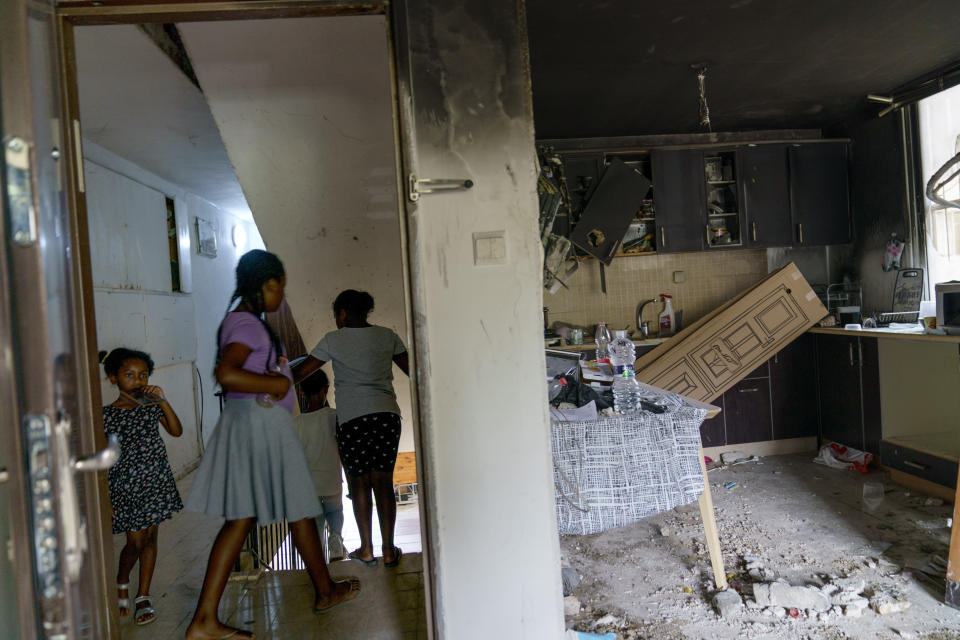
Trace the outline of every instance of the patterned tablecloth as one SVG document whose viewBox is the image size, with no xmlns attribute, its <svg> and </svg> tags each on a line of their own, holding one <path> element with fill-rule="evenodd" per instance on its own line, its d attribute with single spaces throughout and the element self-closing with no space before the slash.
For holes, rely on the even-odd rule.
<svg viewBox="0 0 960 640">
<path fill-rule="evenodd" d="M 592 534 L 633 523 L 641 519 L 697 500 L 704 489 L 704 480 L 700 462 L 700 426 L 708 411 L 688 405 L 677 394 L 667 394 L 658 401 L 668 407 L 665 413 L 642 412 L 613 417 L 603 417 L 595 421 L 553 422 L 551 443 L 554 462 L 555 496 L 560 534 Z"/>
</svg>

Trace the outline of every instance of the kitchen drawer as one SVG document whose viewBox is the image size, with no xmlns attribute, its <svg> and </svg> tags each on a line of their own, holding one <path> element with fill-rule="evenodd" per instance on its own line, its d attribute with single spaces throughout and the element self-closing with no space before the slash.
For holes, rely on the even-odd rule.
<svg viewBox="0 0 960 640">
<path fill-rule="evenodd" d="M 884 439 L 880 444 L 881 463 L 885 466 L 955 490 L 958 472 L 958 461 L 949 459 L 912 449 Z"/>
<path fill-rule="evenodd" d="M 769 381 L 763 378 L 741 380 L 723 394 L 726 441 L 726 445 L 773 440 L 771 420 Z"/>
</svg>

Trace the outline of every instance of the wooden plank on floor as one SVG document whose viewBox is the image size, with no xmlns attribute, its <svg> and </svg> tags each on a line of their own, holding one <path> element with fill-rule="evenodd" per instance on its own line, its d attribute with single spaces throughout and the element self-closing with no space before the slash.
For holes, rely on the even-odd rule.
<svg viewBox="0 0 960 640">
<path fill-rule="evenodd" d="M 395 485 L 404 484 L 411 484 L 417 482 L 416 464 L 415 452 L 402 452 L 398 453 L 397 459 L 394 471 L 393 481 Z"/>
</svg>

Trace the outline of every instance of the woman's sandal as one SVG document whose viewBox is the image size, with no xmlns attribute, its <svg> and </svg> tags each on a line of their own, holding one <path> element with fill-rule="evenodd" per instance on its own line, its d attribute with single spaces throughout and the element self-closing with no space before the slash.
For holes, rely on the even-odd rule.
<svg viewBox="0 0 960 640">
<path fill-rule="evenodd" d="M 353 551 L 348 554 L 348 559 L 360 562 L 366 566 L 371 567 L 377 566 L 379 560 L 375 557 L 371 560 L 368 561 L 361 558 L 359 549 Z"/>
<path fill-rule="evenodd" d="M 384 566 L 390 568 L 398 566 L 402 555 L 402 549 L 396 546 L 393 547 L 395 556 L 394 560 L 390 562 L 384 561 Z"/>
<path fill-rule="evenodd" d="M 129 597 L 129 583 L 121 584 L 117 584 L 118 591 L 122 590 L 127 592 L 127 597 L 118 597 L 118 609 L 126 609 L 127 613 L 118 615 L 122 619 L 129 618 L 132 614 L 133 609 Z"/>
<path fill-rule="evenodd" d="M 314 614 L 322 614 L 346 602 L 355 598 L 360 594 L 361 584 L 359 580 L 355 578 L 350 578 L 349 581 L 350 587 L 343 599 L 333 604 L 323 608 L 314 607 Z"/>
<path fill-rule="evenodd" d="M 135 608 L 136 625 L 143 626 L 151 623 L 155 621 L 157 616 L 156 611 L 151 605 L 151 596 L 140 596 L 134 599 L 135 605 L 145 602 L 148 603 L 147 606 Z M 143 620 L 141 618 L 147 615 L 151 616 Z"/>
</svg>

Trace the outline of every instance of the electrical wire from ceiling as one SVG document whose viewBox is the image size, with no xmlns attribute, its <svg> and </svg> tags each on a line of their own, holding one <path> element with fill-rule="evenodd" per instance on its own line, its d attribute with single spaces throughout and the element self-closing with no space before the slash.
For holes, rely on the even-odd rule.
<svg viewBox="0 0 960 640">
<path fill-rule="evenodd" d="M 699 125 L 707 127 L 708 131 L 712 132 L 709 108 L 707 101 L 705 83 L 707 66 L 703 64 L 693 66 L 697 72 L 699 96 Z"/>
</svg>

